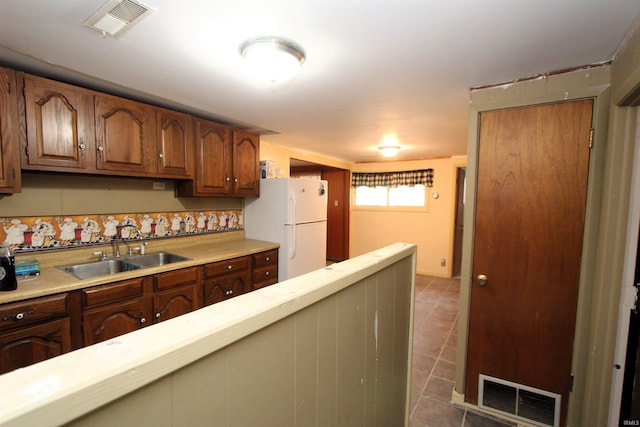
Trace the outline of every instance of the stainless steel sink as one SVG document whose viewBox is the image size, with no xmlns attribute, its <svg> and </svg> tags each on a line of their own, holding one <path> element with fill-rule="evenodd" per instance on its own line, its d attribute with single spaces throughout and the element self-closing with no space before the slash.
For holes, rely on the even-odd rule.
<svg viewBox="0 0 640 427">
<path fill-rule="evenodd" d="M 96 261 L 58 266 L 59 269 L 71 274 L 79 279 L 88 279 L 128 271 L 164 265 L 182 261 L 191 260 L 189 258 L 166 252 L 158 252 L 142 255 L 133 255 L 116 258 L 110 258 Z"/>
<path fill-rule="evenodd" d="M 126 259 L 127 262 L 135 265 L 141 268 L 157 266 L 178 262 L 190 260 L 190 258 L 185 257 L 170 253 L 164 252 L 158 252 L 142 255 L 136 255 L 128 256 Z"/>
<path fill-rule="evenodd" d="M 57 267 L 71 274 L 80 279 L 87 279 L 101 276 L 114 274 L 125 271 L 135 270 L 142 267 L 132 264 L 130 264 L 123 259 L 117 258 L 112 259 L 108 259 L 78 264 L 74 264 L 61 266 Z"/>
</svg>

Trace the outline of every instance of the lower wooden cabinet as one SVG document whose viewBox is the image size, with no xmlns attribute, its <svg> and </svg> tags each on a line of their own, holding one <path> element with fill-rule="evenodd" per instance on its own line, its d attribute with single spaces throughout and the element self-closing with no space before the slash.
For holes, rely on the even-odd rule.
<svg viewBox="0 0 640 427">
<path fill-rule="evenodd" d="M 101 285 L 70 292 L 0 305 L 0 374 L 48 359 L 84 346 L 95 344 L 198 309 L 277 282 L 277 249 L 208 264 L 180 269 L 164 273 Z"/>
<path fill-rule="evenodd" d="M 72 345 L 68 301 L 68 293 L 6 304 L 0 307 L 0 374 L 54 357 L 72 350 Z"/>
<path fill-rule="evenodd" d="M 210 305 L 245 293 L 250 285 L 251 273 L 249 255 L 228 260 L 208 264 L 204 266 L 204 305 Z"/>
<path fill-rule="evenodd" d="M 144 277 L 110 284 L 97 286 L 82 290 L 83 313 L 82 314 L 83 338 L 85 346 L 104 341 L 126 333 L 132 332 L 145 326 L 152 318 L 150 306 L 145 296 L 150 278 Z"/>
<path fill-rule="evenodd" d="M 201 307 L 201 267 L 192 267 L 165 273 L 154 276 L 154 295 L 153 299 L 154 315 L 154 322 L 158 322 L 170 319 L 195 310 Z"/>
<path fill-rule="evenodd" d="M 249 291 L 255 290 L 264 287 L 277 283 L 278 279 L 278 249 L 271 250 L 252 255 L 253 268 L 252 269 L 252 279 Z"/>
</svg>

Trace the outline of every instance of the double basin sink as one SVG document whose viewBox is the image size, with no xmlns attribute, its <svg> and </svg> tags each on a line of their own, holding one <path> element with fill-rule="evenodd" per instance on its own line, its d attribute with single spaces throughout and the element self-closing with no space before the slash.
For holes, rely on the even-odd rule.
<svg viewBox="0 0 640 427">
<path fill-rule="evenodd" d="M 59 269 L 71 274 L 79 279 L 87 279 L 129 271 L 159 266 L 184 261 L 191 260 L 189 258 L 166 252 L 156 252 L 143 255 L 128 255 L 120 257 L 114 257 L 82 263 L 58 266 Z"/>
</svg>

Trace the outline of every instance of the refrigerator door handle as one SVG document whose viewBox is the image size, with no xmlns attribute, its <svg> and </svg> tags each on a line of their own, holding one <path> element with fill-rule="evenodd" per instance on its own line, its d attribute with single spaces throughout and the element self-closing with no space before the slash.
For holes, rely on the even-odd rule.
<svg viewBox="0 0 640 427">
<path fill-rule="evenodd" d="M 296 200 L 295 193 L 290 190 L 288 199 L 289 219 L 291 222 L 291 229 L 289 233 L 288 233 L 290 238 L 289 245 L 289 251 L 288 255 L 289 259 L 293 259 L 296 253 Z"/>
</svg>

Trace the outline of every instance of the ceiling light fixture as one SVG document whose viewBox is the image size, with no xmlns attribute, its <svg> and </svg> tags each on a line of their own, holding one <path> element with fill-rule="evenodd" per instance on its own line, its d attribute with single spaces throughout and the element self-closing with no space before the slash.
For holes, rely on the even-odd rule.
<svg viewBox="0 0 640 427">
<path fill-rule="evenodd" d="M 305 54 L 301 47 L 289 41 L 273 37 L 261 37 L 247 40 L 240 45 L 240 55 L 248 62 L 249 70 L 260 78 L 269 82 L 275 83 L 287 80 L 294 76 L 305 59 Z"/>
<path fill-rule="evenodd" d="M 400 146 L 390 145 L 385 145 L 383 146 L 379 146 L 378 148 L 383 156 L 386 157 L 391 157 L 395 156 L 399 152 L 401 148 Z"/>
</svg>

